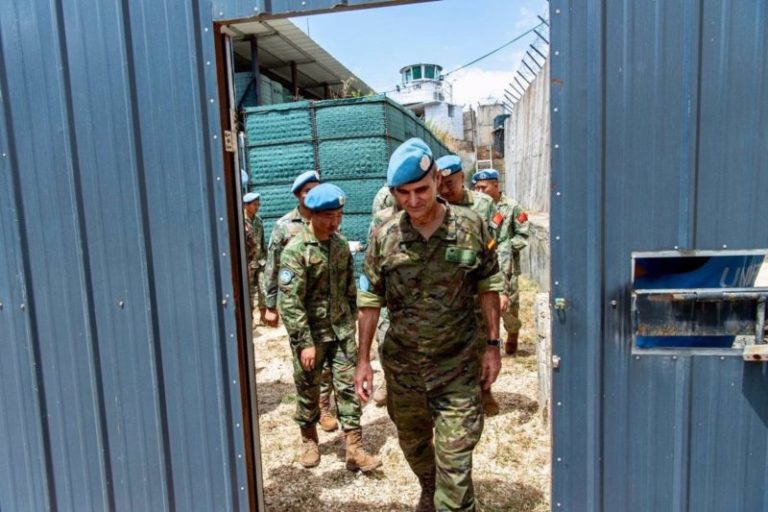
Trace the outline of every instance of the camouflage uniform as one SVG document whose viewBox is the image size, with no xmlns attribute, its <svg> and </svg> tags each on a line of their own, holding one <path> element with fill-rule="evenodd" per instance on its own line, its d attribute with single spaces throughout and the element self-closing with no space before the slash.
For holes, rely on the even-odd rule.
<svg viewBox="0 0 768 512">
<path fill-rule="evenodd" d="M 498 248 L 503 234 L 501 231 L 502 225 L 496 215 L 498 211 L 495 204 L 490 196 L 481 192 L 470 190 L 465 187 L 463 197 L 461 201 L 457 205 L 469 208 L 477 213 L 485 222 L 494 241 L 494 246 Z M 478 351 L 481 357 L 486 347 L 487 338 L 483 323 L 483 319 L 479 304 L 478 302 L 475 307 L 478 323 L 480 327 L 478 331 Z M 497 258 L 501 261 L 501 255 L 497 254 Z"/>
<path fill-rule="evenodd" d="M 411 468 L 421 481 L 436 477 L 435 507 L 439 510 L 474 511 L 475 503 L 471 474 L 473 450 L 481 435 L 484 422 L 480 397 L 479 364 L 476 350 L 477 324 L 474 310 L 476 294 L 488 291 L 500 291 L 503 286 L 490 234 L 482 219 L 470 209 L 446 205 L 445 219 L 426 242 L 411 225 L 405 212 L 400 212 L 379 227 L 372 236 L 364 265 L 364 277 L 358 295 L 358 307 L 388 307 L 391 322 L 383 346 L 383 365 L 388 388 L 387 400 L 388 412 L 397 427 L 400 445 Z"/>
<path fill-rule="evenodd" d="M 529 225 L 527 216 L 521 206 L 507 196 L 502 193 L 497 208 L 504 218 L 501 229 L 504 238 L 499 240 L 498 254 L 500 267 L 505 279 L 505 293 L 509 298 L 508 309 L 501 314 L 507 332 L 513 334 L 518 333 L 521 327 L 521 322 L 519 318 L 519 304 L 518 277 L 521 273 L 520 262 L 520 251 L 528 245 Z"/>
<path fill-rule="evenodd" d="M 369 245 L 375 230 L 400 210 L 394 203 L 393 205 L 375 211 L 376 205 L 374 201 L 374 209 L 372 219 L 369 228 L 367 240 Z M 376 337 L 378 348 L 379 360 L 382 360 L 381 348 L 387 331 L 389 327 L 389 316 L 386 308 L 382 308 L 377 326 Z"/>
<path fill-rule="evenodd" d="M 278 275 L 281 264 L 281 254 L 291 239 L 301 232 L 306 225 L 310 222 L 302 216 L 298 206 L 277 220 L 273 227 L 268 248 L 266 266 L 263 279 L 264 285 L 265 304 L 267 308 L 273 309 L 277 308 L 278 282 Z M 321 396 L 329 396 L 332 389 L 332 379 L 330 369 L 327 365 L 322 377 L 321 390 Z"/>
<path fill-rule="evenodd" d="M 265 300 L 262 288 L 263 273 L 266 257 L 263 222 L 258 215 L 254 215 L 251 219 L 245 216 L 244 223 L 246 242 L 246 251 L 248 266 L 249 297 L 251 302 L 251 309 L 255 306 L 260 309 L 265 307 Z"/>
<path fill-rule="evenodd" d="M 385 185 L 377 192 L 374 198 L 372 206 L 372 214 L 375 214 L 382 210 L 386 208 L 392 207 L 396 204 L 390 192 L 390 188 L 386 185 Z"/>
<path fill-rule="evenodd" d="M 346 239 L 336 233 L 326 242 L 319 242 L 309 227 L 306 227 L 285 246 L 280 258 L 278 303 L 283 322 L 288 332 L 293 356 L 294 376 L 298 396 L 295 420 L 303 428 L 314 426 L 319 418 L 318 400 L 320 389 L 321 372 L 325 362 L 330 364 L 337 403 L 339 421 L 345 431 L 360 429 L 361 406 L 354 388 L 354 375 L 357 357 L 357 347 L 355 337 L 355 324 L 357 312 L 353 260 Z M 300 354 L 303 348 L 316 347 L 315 370 L 307 372 L 301 367 Z"/>
</svg>

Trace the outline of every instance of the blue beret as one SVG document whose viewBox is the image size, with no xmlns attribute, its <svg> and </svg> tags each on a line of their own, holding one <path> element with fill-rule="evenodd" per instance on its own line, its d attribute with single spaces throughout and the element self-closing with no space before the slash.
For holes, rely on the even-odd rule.
<svg viewBox="0 0 768 512">
<path fill-rule="evenodd" d="M 485 170 L 479 171 L 472 176 L 472 184 L 476 184 L 478 181 L 491 180 L 499 180 L 499 174 L 497 170 L 491 169 L 487 169 Z"/>
<path fill-rule="evenodd" d="M 337 186 L 330 183 L 322 183 L 308 192 L 304 200 L 304 204 L 310 211 L 321 211 L 338 209 L 344 207 L 346 196 L 342 189 Z"/>
<path fill-rule="evenodd" d="M 315 170 L 311 170 L 302 173 L 295 179 L 293 183 L 291 188 L 291 192 L 294 193 L 298 192 L 304 185 L 310 182 L 319 182 L 320 180 L 319 174 Z"/>
<path fill-rule="evenodd" d="M 438 159 L 436 163 L 439 171 L 444 176 L 449 176 L 457 172 L 462 171 L 461 158 L 455 155 L 447 155 Z"/>
<path fill-rule="evenodd" d="M 417 181 L 423 178 L 426 173 L 432 168 L 433 162 L 433 157 L 430 149 L 424 141 L 418 138 L 411 138 L 399 146 L 393 153 L 390 159 L 387 174 L 387 183 L 389 187 L 396 187 Z"/>
<path fill-rule="evenodd" d="M 253 202 L 260 199 L 260 194 L 255 192 L 249 192 L 243 196 L 243 203 L 246 204 Z"/>
</svg>

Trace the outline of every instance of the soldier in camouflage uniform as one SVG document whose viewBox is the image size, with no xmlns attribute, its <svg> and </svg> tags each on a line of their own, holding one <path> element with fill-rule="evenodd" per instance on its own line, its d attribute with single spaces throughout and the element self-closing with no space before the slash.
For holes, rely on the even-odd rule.
<svg viewBox="0 0 768 512">
<path fill-rule="evenodd" d="M 517 353 L 519 332 L 521 325 L 519 317 L 519 304 L 518 277 L 521 273 L 520 260 L 520 251 L 527 246 L 529 235 L 529 224 L 527 214 L 518 203 L 501 192 L 499 188 L 499 174 L 497 170 L 490 169 L 478 172 L 472 178 L 472 182 L 476 191 L 485 193 L 492 198 L 503 218 L 502 232 L 511 234 L 499 246 L 498 250 L 500 266 L 505 277 L 505 291 L 501 299 L 502 318 L 507 332 L 507 337 L 504 347 L 507 354 L 512 355 Z"/>
<path fill-rule="evenodd" d="M 380 459 L 368 454 L 362 447 L 361 406 L 354 388 L 354 375 L 357 352 L 355 337 L 355 323 L 357 311 L 353 259 L 346 239 L 336 231 L 340 225 L 345 197 L 342 191 L 334 185 L 326 183 L 313 188 L 306 197 L 305 205 L 311 212 L 310 223 L 285 246 L 280 259 L 278 304 L 280 312 L 289 335 L 293 355 L 294 377 L 298 396 L 295 418 L 301 429 L 302 445 L 300 462 L 306 467 L 313 467 L 319 464 L 320 456 L 316 426 L 320 415 L 318 400 L 322 368 L 326 362 L 330 365 L 338 406 L 338 416 L 344 430 L 346 442 L 346 466 L 351 470 L 371 471 L 381 465 Z"/>
<path fill-rule="evenodd" d="M 244 208 L 243 215 L 246 245 L 246 252 L 248 267 L 249 294 L 251 309 L 258 307 L 260 314 L 260 320 L 264 322 L 265 306 L 264 297 L 261 285 L 266 253 L 265 248 L 263 222 L 258 215 L 260 204 L 260 194 L 251 192 L 244 195 L 243 200 Z"/>
<path fill-rule="evenodd" d="M 310 211 L 304 204 L 304 200 L 309 191 L 319 184 L 319 174 L 315 171 L 306 171 L 297 176 L 292 185 L 291 190 L 298 202 L 297 207 L 280 218 L 273 227 L 268 248 L 266 267 L 264 278 L 264 289 L 266 309 L 264 323 L 269 326 L 276 327 L 278 322 L 277 302 L 278 286 L 278 273 L 280 266 L 281 253 L 290 240 L 301 231 L 309 223 Z M 326 431 L 333 431 L 338 428 L 338 424 L 331 410 L 331 395 L 333 388 L 330 367 L 326 367 L 323 372 L 320 395 L 321 427 Z"/>
<path fill-rule="evenodd" d="M 474 511 L 476 506 L 472 478 L 472 452 L 482 433 L 484 418 L 481 401 L 481 385 L 487 387 L 496 379 L 500 366 L 498 331 L 499 313 L 498 291 L 504 288 L 491 237 L 483 220 L 470 209 L 451 205 L 436 197 L 440 179 L 430 150 L 421 139 L 409 139 L 392 154 L 388 170 L 388 184 L 392 186 L 397 202 L 403 209 L 376 229 L 370 241 L 358 290 L 360 345 L 355 381 L 357 394 L 365 401 L 371 396 L 372 374 L 369 353 L 381 306 L 387 306 L 391 322 L 382 347 L 384 372 L 388 387 L 387 402 L 388 412 L 397 428 L 400 447 L 423 488 L 417 511 Z M 477 356 L 477 319 L 473 310 L 479 294 L 489 344 L 481 361 Z"/>
<path fill-rule="evenodd" d="M 437 160 L 436 164 L 442 177 L 441 185 L 439 191 L 440 196 L 451 204 L 467 207 L 479 214 L 489 228 L 495 244 L 499 245 L 507 239 L 507 234 L 501 231 L 501 219 L 497 209 L 491 198 L 485 194 L 469 190 L 465 185 L 465 175 L 462 169 L 461 159 L 455 155 L 446 155 Z M 484 411 L 487 416 L 496 416 L 499 412 L 499 406 L 490 389 L 484 390 L 482 395 Z M 482 329 L 478 333 L 478 352 L 482 355 L 485 345 L 484 333 Z M 482 326 L 482 315 L 477 307 L 475 311 Z"/>
</svg>

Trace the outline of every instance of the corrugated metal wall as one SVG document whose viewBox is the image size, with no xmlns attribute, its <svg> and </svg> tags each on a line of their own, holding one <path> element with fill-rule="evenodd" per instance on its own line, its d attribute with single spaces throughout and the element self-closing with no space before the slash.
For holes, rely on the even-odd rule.
<svg viewBox="0 0 768 512">
<path fill-rule="evenodd" d="M 5 510 L 243 510 L 248 508 L 235 332 L 232 283 L 224 197 L 213 30 L 209 3 L 90 0 L 3 2 L 0 21 L 0 384 L 0 509 Z"/>
<path fill-rule="evenodd" d="M 661 355 L 632 352 L 629 316 L 630 259 L 632 251 L 671 249 L 747 249 L 768 247 L 765 206 L 768 195 L 768 65 L 767 7 L 764 1 L 667 0 L 650 3 L 551 0 L 552 229 L 552 296 L 566 298 L 565 314 L 554 315 L 554 353 L 561 357 L 560 368 L 554 371 L 553 509 L 573 511 L 768 511 L 766 468 L 768 461 L 768 371 L 764 364 L 744 363 L 738 350 L 706 355 L 683 351 Z"/>
</svg>

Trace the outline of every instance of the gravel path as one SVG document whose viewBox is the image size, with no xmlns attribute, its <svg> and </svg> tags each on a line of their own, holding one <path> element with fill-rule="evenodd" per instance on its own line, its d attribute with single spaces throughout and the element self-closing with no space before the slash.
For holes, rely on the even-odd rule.
<svg viewBox="0 0 768 512">
<path fill-rule="evenodd" d="M 343 436 L 339 431 L 330 434 L 320 431 L 321 465 L 308 471 L 294 461 L 295 449 L 299 439 L 298 428 L 292 420 L 295 399 L 287 337 L 283 328 L 272 329 L 259 326 L 254 332 L 262 456 L 266 502 L 268 512 L 301 511 L 331 512 L 362 511 L 411 511 L 418 499 L 419 487 L 399 448 L 394 427 L 384 409 L 370 404 L 363 409 L 363 431 L 366 448 L 380 456 L 384 463 L 382 469 L 368 476 L 345 470 Z M 538 409 L 532 306 L 535 290 L 529 283 L 523 283 L 521 297 L 524 324 L 519 357 L 502 357 L 502 372 L 493 389 L 502 411 L 500 415 L 487 419 L 482 439 L 475 451 L 473 478 L 481 512 L 500 511 L 528 511 L 541 512 L 549 510 L 550 458 L 549 433 Z M 376 382 L 383 378 L 378 362 L 373 361 Z"/>
</svg>

